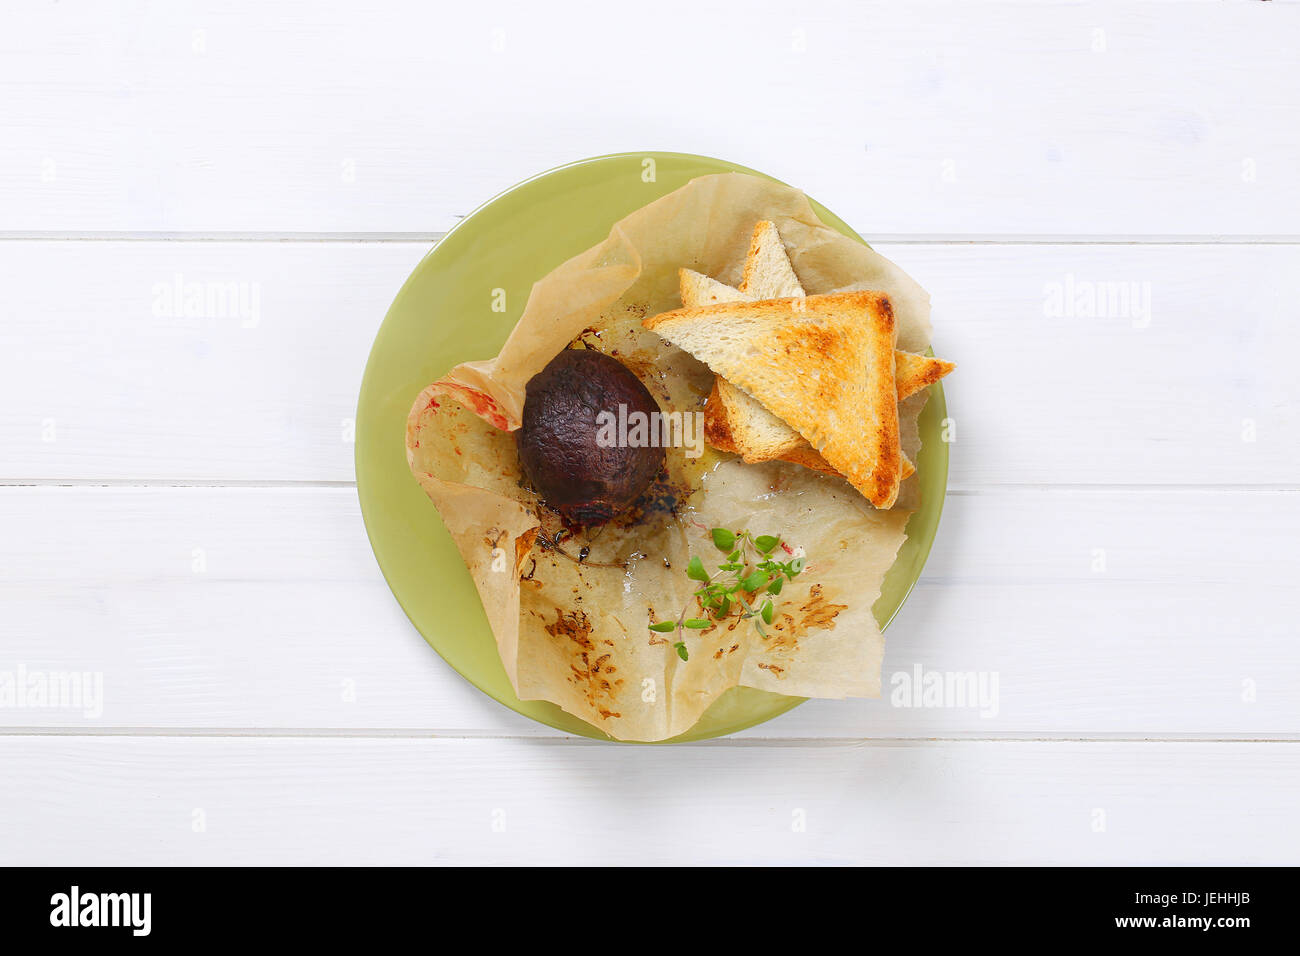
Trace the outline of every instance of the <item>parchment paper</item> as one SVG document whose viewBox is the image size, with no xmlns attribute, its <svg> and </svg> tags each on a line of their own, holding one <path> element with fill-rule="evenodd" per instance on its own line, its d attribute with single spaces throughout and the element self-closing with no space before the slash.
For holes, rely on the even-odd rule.
<svg viewBox="0 0 1300 956">
<path fill-rule="evenodd" d="M 763 218 L 775 221 L 808 294 L 847 288 L 878 289 L 890 294 L 898 324 L 898 348 L 924 352 L 930 340 L 929 296 L 890 261 L 821 223 L 801 192 L 748 175 L 703 176 L 617 222 L 604 242 L 573 258 L 536 282 L 517 326 L 495 359 L 459 365 L 419 394 L 408 419 L 406 441 L 411 471 L 437 507 L 459 548 L 484 604 L 506 670 L 520 699 L 547 699 L 618 739 L 651 741 L 682 734 L 727 689 L 738 684 L 790 695 L 834 698 L 879 695 L 883 639 L 871 611 L 918 499 L 917 479 L 905 482 L 896 508 L 879 512 L 842 480 L 778 461 L 751 466 L 712 450 L 692 459 L 683 448 L 668 448 L 666 473 L 630 513 L 601 528 L 566 538 L 557 518 L 541 506 L 521 475 L 512 431 L 519 426 L 527 381 L 565 346 L 596 348 L 618 358 L 643 380 L 664 411 L 700 412 L 713 379 L 706 366 L 640 327 L 643 318 L 679 306 L 677 270 L 684 266 L 737 285 L 754 223 Z M 735 619 L 686 635 L 690 659 L 683 663 L 670 645 L 675 636 L 651 633 L 648 622 L 701 614 L 690 596 L 696 586 L 684 573 L 694 553 L 712 570 L 721 558 L 707 535 L 716 525 L 779 536 L 806 553 L 806 570 L 782 591 L 767 640 L 749 622 Z M 922 392 L 899 407 L 904 449 L 915 462 L 920 445 L 916 421 L 926 398 Z"/>
</svg>

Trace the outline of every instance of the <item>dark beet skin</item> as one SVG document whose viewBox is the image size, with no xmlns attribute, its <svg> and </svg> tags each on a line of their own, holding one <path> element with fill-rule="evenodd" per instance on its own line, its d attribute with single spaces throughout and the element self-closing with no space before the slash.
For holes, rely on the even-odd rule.
<svg viewBox="0 0 1300 956">
<path fill-rule="evenodd" d="M 571 349 L 563 351 L 527 383 L 522 425 L 516 432 L 517 448 L 525 474 L 548 506 L 557 511 L 569 525 L 586 526 L 604 523 L 630 507 L 658 473 L 664 461 L 663 447 L 602 447 L 597 443 L 598 414 L 605 410 L 618 417 L 620 406 L 649 415 L 659 411 L 656 401 L 639 379 L 619 361 L 594 350 Z"/>
</svg>

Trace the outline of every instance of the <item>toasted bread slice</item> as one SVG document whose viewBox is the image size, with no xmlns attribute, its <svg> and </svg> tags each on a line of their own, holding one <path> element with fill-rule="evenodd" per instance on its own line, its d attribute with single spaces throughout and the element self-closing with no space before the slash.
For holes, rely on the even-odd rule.
<svg viewBox="0 0 1300 956">
<path fill-rule="evenodd" d="M 744 460 L 751 463 L 781 458 L 806 446 L 805 440 L 782 420 L 740 389 L 723 379 L 718 386 L 721 400 L 716 407 L 727 409 L 731 432 Z M 746 259 L 738 295 L 749 300 L 803 297 L 805 292 L 797 277 L 775 224 L 767 220 L 756 222 Z M 713 289 L 712 299 L 721 299 L 720 293 Z M 683 293 L 683 306 L 690 305 Z"/>
<path fill-rule="evenodd" d="M 717 376 L 706 408 L 705 437 L 713 447 L 740 454 L 749 463 L 778 459 L 788 461 L 826 473 L 837 473 L 798 433 L 745 392 Z M 774 222 L 760 220 L 755 227 L 746 261 L 740 290 L 692 270 L 682 269 L 678 274 L 683 307 L 694 307 L 731 301 L 801 296 L 805 295 Z M 952 363 L 896 350 L 895 373 L 899 401 L 946 376 L 954 367 Z M 909 477 L 916 470 L 910 459 L 902 455 L 902 478 Z"/>
<path fill-rule="evenodd" d="M 715 380 L 710 401 L 706 407 L 706 439 L 718 449 L 739 452 L 749 464 L 776 459 L 806 443 L 802 437 L 758 402 L 724 379 Z M 683 307 L 695 307 L 726 302 L 753 301 L 755 296 L 688 269 L 680 269 L 679 284 Z M 751 267 L 755 260 L 755 249 L 760 243 L 760 232 L 765 223 L 759 222 L 746 266 L 746 277 L 765 288 L 770 287 L 765 277 Z M 723 447 L 709 437 L 710 432 L 729 435 L 730 447 Z M 795 279 L 793 286 L 799 290 L 792 295 L 803 296 L 802 288 Z M 786 258 L 787 272 L 793 275 Z M 779 255 L 786 256 L 782 247 Z"/>
<path fill-rule="evenodd" d="M 755 298 L 738 289 L 693 270 L 682 268 L 679 272 L 679 286 L 683 307 L 694 308 L 725 302 L 750 301 Z"/>
<path fill-rule="evenodd" d="M 728 405 L 731 393 L 745 394 L 716 375 L 706 405 L 704 428 L 705 441 L 713 447 L 726 452 L 740 453 L 740 448 L 736 442 L 731 423 L 734 413 Z"/>
<path fill-rule="evenodd" d="M 709 414 L 706 410 L 705 427 L 705 440 L 713 447 L 723 451 L 740 453 L 741 449 L 736 444 L 730 430 L 730 415 L 725 411 L 719 414 Z M 805 441 L 801 440 L 801 444 L 779 460 L 800 465 L 831 476 L 840 477 L 839 472 Z M 753 403 L 752 399 L 733 386 L 728 386 L 725 393 L 720 387 L 729 385 L 721 377 L 715 376 L 713 388 L 708 399 L 710 409 L 716 409 L 725 405 L 727 400 L 724 396 L 728 392 L 744 397 L 747 403 Z M 904 455 L 902 465 L 901 479 L 906 479 L 916 471 L 912 464 Z"/>
<path fill-rule="evenodd" d="M 850 292 L 807 297 L 745 302 L 726 302 L 700 308 L 685 308 L 651 317 L 642 324 L 711 366 L 714 372 L 743 390 L 804 436 L 823 458 L 878 508 L 890 508 L 896 500 L 902 471 L 893 352 L 897 335 L 889 297 L 877 292 Z"/>
<path fill-rule="evenodd" d="M 955 369 L 954 363 L 929 356 L 898 350 L 894 350 L 895 374 L 899 402 L 936 383 Z"/>
<path fill-rule="evenodd" d="M 806 294 L 797 277 L 775 224 L 769 221 L 761 221 L 756 224 L 745 264 L 740 291 L 754 299 L 801 297 Z"/>
<path fill-rule="evenodd" d="M 732 419 L 740 417 L 737 413 L 736 404 L 731 401 L 731 396 L 740 395 L 745 401 L 741 407 L 758 405 L 753 399 L 718 376 L 715 376 L 713 387 L 709 396 L 705 416 L 705 438 L 709 445 L 722 451 L 743 454 L 744 449 L 738 444 L 732 432 Z M 840 477 L 839 472 L 832 466 L 800 436 L 800 442 L 796 447 L 781 456 L 778 460 L 800 465 L 831 476 Z M 916 472 L 915 465 L 903 454 L 900 478 L 904 480 Z"/>
<path fill-rule="evenodd" d="M 839 472 L 826 461 L 824 457 L 809 444 L 805 442 L 797 448 L 783 456 L 778 460 L 799 465 L 835 477 L 841 477 Z M 915 473 L 915 466 L 904 454 L 901 459 L 900 480 L 905 480 Z"/>
<path fill-rule="evenodd" d="M 838 474 L 808 443 L 801 435 L 747 394 L 721 377 L 716 377 L 705 411 L 705 437 L 710 445 L 720 450 L 740 454 L 748 464 L 772 460 L 785 460 L 829 474 Z M 953 363 L 895 350 L 895 375 L 898 400 L 902 400 L 942 378 L 954 368 Z M 745 293 L 717 280 L 688 269 L 681 269 L 678 275 L 683 306 L 692 307 L 749 300 Z M 904 455 L 902 461 L 902 478 L 907 478 L 916 471 L 913 463 Z"/>
<path fill-rule="evenodd" d="M 955 364 L 941 359 L 895 349 L 895 376 L 900 401 L 939 381 L 955 369 Z M 680 295 L 683 307 L 692 308 L 726 302 L 749 301 L 759 298 L 772 298 L 772 296 L 750 296 L 718 280 L 688 269 L 680 269 L 679 274 Z"/>
</svg>

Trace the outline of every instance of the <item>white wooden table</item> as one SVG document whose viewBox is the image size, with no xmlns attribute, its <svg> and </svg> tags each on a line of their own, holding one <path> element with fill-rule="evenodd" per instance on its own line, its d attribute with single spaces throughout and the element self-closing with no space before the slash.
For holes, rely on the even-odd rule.
<svg viewBox="0 0 1300 956">
<path fill-rule="evenodd" d="M 101 3 L 67 0 L 9 10 L 0 52 L 0 678 L 33 686 L 61 671 L 103 680 L 93 707 L 11 696 L 0 714 L 0 863 L 35 863 L 1300 862 L 1300 561 L 1300 304 L 1300 5 L 1281 3 L 749 3 L 746 18 L 683 0 L 606 10 L 589 26 L 580 3 Z M 819 197 L 933 293 L 936 351 L 960 364 L 946 391 L 957 425 L 947 509 L 925 576 L 888 634 L 885 685 L 900 693 L 916 673 L 997 679 L 995 706 L 904 707 L 901 700 L 816 702 L 734 738 L 681 748 L 620 747 L 564 737 L 481 696 L 430 651 L 389 594 L 366 542 L 353 481 L 351 422 L 368 346 L 402 280 L 443 231 L 480 202 L 530 174 L 589 154 L 663 148 L 722 156 L 766 171 Z M 168 289 L 232 284 L 248 298 L 175 303 Z"/>
</svg>

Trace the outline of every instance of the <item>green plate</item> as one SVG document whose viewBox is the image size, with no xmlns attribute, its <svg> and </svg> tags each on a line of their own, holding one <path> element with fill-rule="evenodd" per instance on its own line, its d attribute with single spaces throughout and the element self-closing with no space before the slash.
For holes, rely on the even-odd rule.
<svg viewBox="0 0 1300 956">
<path fill-rule="evenodd" d="M 533 282 L 569 258 L 605 239 L 613 222 L 701 175 L 728 172 L 760 173 L 732 163 L 696 155 L 648 152 L 615 154 L 575 162 L 529 179 L 486 203 L 453 228 L 417 266 L 396 297 L 375 340 L 363 378 L 356 421 L 356 470 L 361 509 L 377 561 L 398 601 L 422 636 L 454 669 L 482 691 L 521 714 L 568 733 L 609 740 L 604 733 L 548 702 L 518 700 L 504 671 L 474 585 L 433 505 L 409 473 L 404 448 L 405 419 L 416 394 L 459 362 L 495 356 L 521 314 Z M 906 539 L 873 610 L 883 629 L 889 624 L 919 577 L 937 530 L 946 487 L 949 448 L 939 437 L 946 411 L 942 389 L 936 384 L 920 421 L 924 446 L 916 464 L 923 484 L 923 507 L 910 518 Z M 679 741 L 703 740 L 748 728 L 786 712 L 805 700 L 739 687 L 726 692 Z M 823 221 L 848 236 L 861 240 L 846 224 L 815 202 L 811 203 Z M 656 165 L 655 182 L 642 182 L 642 162 L 652 156 Z M 506 313 L 491 311 L 495 289 L 506 290 Z"/>
</svg>

